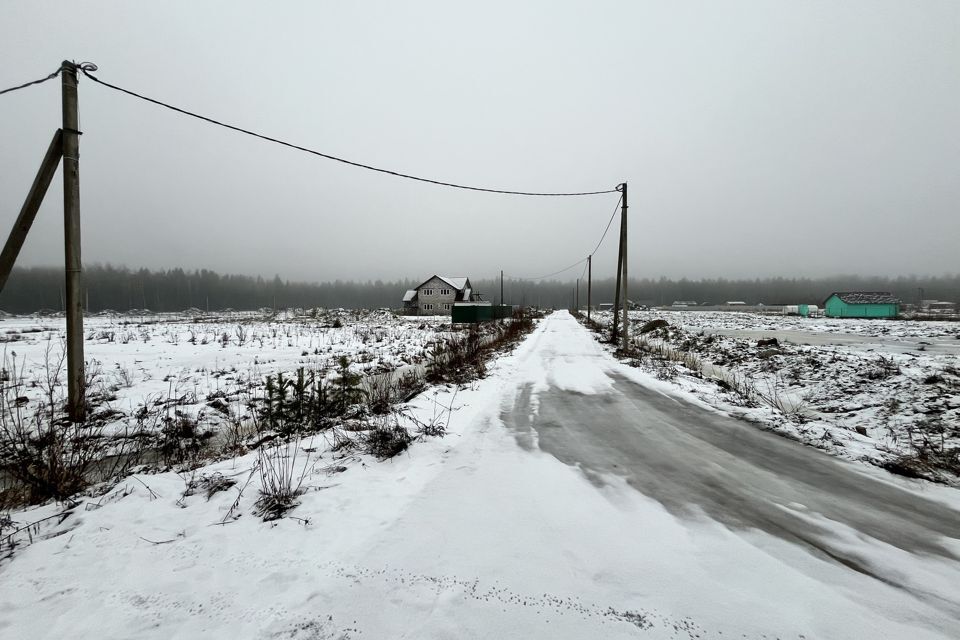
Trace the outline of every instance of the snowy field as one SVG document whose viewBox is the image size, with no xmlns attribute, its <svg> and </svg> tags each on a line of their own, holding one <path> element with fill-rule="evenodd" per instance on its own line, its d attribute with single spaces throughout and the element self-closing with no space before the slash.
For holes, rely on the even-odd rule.
<svg viewBox="0 0 960 640">
<path fill-rule="evenodd" d="M 525 435 L 504 423 L 504 416 L 526 392 L 533 422 L 548 397 L 603 398 L 621 377 L 668 396 L 676 386 L 617 361 L 563 311 L 546 319 L 513 354 L 498 359 L 485 379 L 460 387 L 437 387 L 409 403 L 409 417 L 426 423 L 441 414 L 448 427 L 445 438 L 431 438 L 386 463 L 329 450 L 320 437 L 298 443 L 306 491 L 289 517 L 266 523 L 256 516 L 256 452 L 196 469 L 196 478 L 220 475 L 237 483 L 223 491 L 186 495 L 192 475 L 172 472 L 136 475 L 101 496 L 84 497 L 65 515 L 53 504 L 10 514 L 20 522 L 54 516 L 36 529 L 34 542 L 0 565 L 0 636 L 14 638 L 269 638 L 351 640 L 366 638 L 751 639 L 880 638 L 943 639 L 956 637 L 958 563 L 940 556 L 909 553 L 792 503 L 777 506 L 809 520 L 819 533 L 912 589 L 906 591 L 758 529 L 724 526 L 701 512 L 675 513 L 612 474 L 599 480 L 533 446 L 520 446 Z M 937 503 L 945 515 L 960 504 L 953 489 L 915 483 L 862 465 L 845 465 L 876 486 Z M 957 538 L 929 541 L 959 553 Z M 819 452 L 798 447 L 800 455 L 825 458 Z"/>
<path fill-rule="evenodd" d="M 960 323 L 919 321 L 810 318 L 747 313 L 654 310 L 630 312 L 633 337 L 669 350 L 677 361 L 687 360 L 692 366 L 649 359 L 644 366 L 692 393 L 713 406 L 845 458 L 889 465 L 906 456 L 920 461 L 905 472 L 955 483 L 956 475 L 944 470 L 943 459 L 956 461 L 960 447 Z M 657 318 L 669 324 L 640 337 L 639 328 Z M 609 325 L 610 312 L 596 313 L 596 320 Z"/>
<path fill-rule="evenodd" d="M 108 416 L 108 429 L 118 430 L 130 426 L 130 418 L 144 407 L 171 406 L 215 428 L 228 408 L 237 409 L 253 393 L 262 388 L 267 375 L 290 374 L 301 368 L 327 381 L 335 376 L 339 358 L 348 357 L 351 372 L 366 376 L 394 371 L 399 372 L 424 364 L 431 346 L 450 333 L 449 317 L 400 317 L 386 311 L 332 311 L 268 314 L 263 313 L 107 315 L 84 319 L 86 368 L 93 415 Z M 63 317 L 6 317 L 0 323 L 4 371 L 18 383 L 10 392 L 32 401 L 44 398 L 49 372 L 55 372 L 61 384 L 66 379 L 62 358 L 65 326 Z M 62 396 L 64 391 L 60 383 L 57 393 Z"/>
</svg>

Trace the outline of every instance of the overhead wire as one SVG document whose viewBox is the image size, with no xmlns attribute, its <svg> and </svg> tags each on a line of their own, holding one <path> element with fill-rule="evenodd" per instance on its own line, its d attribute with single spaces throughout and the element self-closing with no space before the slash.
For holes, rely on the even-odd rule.
<svg viewBox="0 0 960 640">
<path fill-rule="evenodd" d="M 488 188 L 449 182 L 414 175 L 382 168 L 346 159 L 259 133 L 181 108 L 104 81 L 94 75 L 82 64 L 79 69 L 86 77 L 103 86 L 176 112 L 218 126 L 290 148 L 355 167 L 393 176 L 436 185 L 465 190 L 512 195 L 553 197 L 590 196 L 616 192 L 616 189 L 576 192 L 546 192 L 524 191 Z"/>
<path fill-rule="evenodd" d="M 56 71 L 45 77 L 12 87 L 6 89 L 0 90 L 0 95 L 8 93 L 35 85 L 37 85 L 55 78 L 61 73 L 61 69 L 58 68 Z"/>
<path fill-rule="evenodd" d="M 613 211 L 613 212 L 600 239 L 594 249 L 589 255 L 593 256 L 602 244 L 620 208 L 623 199 L 622 192 Z M 586 263 L 588 258 L 584 258 L 576 263 L 558 271 L 539 277 L 531 277 L 509 276 L 510 278 L 520 280 L 538 280 L 547 278 L 568 271 L 581 263 Z M 588 265 L 584 264 L 584 274 Z M 581 279 L 584 277 L 582 273 Z"/>
<path fill-rule="evenodd" d="M 506 277 L 516 280 L 540 280 L 548 278 L 570 270 L 586 262 L 586 258 L 584 258 L 562 269 L 542 276 L 534 277 L 513 276 L 507 275 Z"/>
<path fill-rule="evenodd" d="M 102 80 L 90 73 L 97 70 L 96 64 L 82 63 L 75 67 L 87 77 L 98 84 L 125 94 L 208 123 L 260 139 L 351 166 L 398 177 L 431 184 L 465 190 L 511 195 L 547 197 L 566 197 L 598 195 L 619 192 L 619 186 L 613 189 L 577 192 L 541 192 L 498 189 L 474 186 L 437 180 L 377 167 L 339 157 L 223 122 L 164 102 Z M 541 280 L 563 273 L 583 264 L 585 274 L 587 257 L 564 268 L 542 276 L 530 277 L 508 276 L 512 279 L 525 280 Z M 43 78 L 5 89 L 0 91 L 0 95 L 43 83 L 59 76 L 63 68 L 59 69 Z M 623 197 L 622 192 L 613 213 L 591 256 L 599 249 L 609 230 Z"/>
<path fill-rule="evenodd" d="M 603 233 L 595 248 L 589 255 L 594 255 L 601 245 L 607 234 L 614 219 L 620 208 L 621 204 L 623 200 L 622 192 L 619 198 L 611 216 Z"/>
</svg>

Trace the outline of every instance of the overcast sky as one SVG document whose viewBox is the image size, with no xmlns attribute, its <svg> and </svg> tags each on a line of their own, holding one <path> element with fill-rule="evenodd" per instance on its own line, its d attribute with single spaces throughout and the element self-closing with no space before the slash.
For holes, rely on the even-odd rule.
<svg viewBox="0 0 960 640">
<path fill-rule="evenodd" d="M 353 160 L 441 180 L 516 190 L 573 191 L 606 189 L 626 180 L 630 191 L 631 276 L 742 277 L 838 274 L 940 274 L 960 272 L 960 2 L 923 0 L 700 2 L 449 2 L 7 2 L 0 3 L 0 89 L 46 75 L 64 58 L 94 61 L 107 81 L 223 120 Z M 83 260 L 132 266 L 202 268 L 305 280 L 421 278 L 436 272 L 454 275 L 543 275 L 584 257 L 594 248 L 617 202 L 616 194 L 578 198 L 529 198 L 456 191 L 359 170 L 207 125 L 80 79 Z M 59 80 L 0 97 L 0 235 L 8 232 L 60 117 Z M 58 173 L 18 264 L 62 264 L 62 179 Z M 611 275 L 615 268 L 615 228 L 595 257 L 594 275 Z"/>
</svg>

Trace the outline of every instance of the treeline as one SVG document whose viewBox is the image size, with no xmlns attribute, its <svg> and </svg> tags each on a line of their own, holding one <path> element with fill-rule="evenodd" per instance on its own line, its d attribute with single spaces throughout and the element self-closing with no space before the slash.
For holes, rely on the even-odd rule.
<svg viewBox="0 0 960 640">
<path fill-rule="evenodd" d="M 202 310 L 253 310 L 261 308 L 307 308 L 318 307 L 373 308 L 399 305 L 404 290 L 420 283 L 409 281 L 386 282 L 380 281 L 307 283 L 238 275 L 222 275 L 210 270 L 189 271 L 178 269 L 152 271 L 146 269 L 132 270 L 121 267 L 93 265 L 85 268 L 83 276 L 85 308 L 90 311 L 145 309 L 162 312 L 194 308 Z M 46 310 L 63 310 L 64 274 L 62 268 L 33 267 L 14 269 L 0 297 L 0 310 L 17 314 Z"/>
<path fill-rule="evenodd" d="M 654 305 L 669 305 L 675 301 L 693 301 L 699 304 L 723 304 L 729 301 L 740 301 L 752 306 L 761 303 L 767 305 L 796 304 L 803 303 L 820 305 L 830 293 L 837 291 L 882 291 L 891 292 L 906 304 L 916 304 L 923 288 L 923 298 L 960 302 L 960 274 L 937 277 L 894 277 L 837 276 L 814 278 L 712 279 L 630 279 L 628 292 L 630 299 L 637 304 Z M 541 304 L 545 306 L 570 306 L 576 283 L 547 282 L 543 283 L 520 282 L 512 283 L 508 280 L 504 284 L 504 298 L 509 303 Z M 593 305 L 614 300 L 615 282 L 612 278 L 593 282 Z M 499 297 L 499 282 L 484 281 L 478 287 Z M 580 281 L 580 304 L 586 306 L 586 282 Z"/>
<path fill-rule="evenodd" d="M 418 285 L 423 280 L 300 282 L 236 275 L 222 275 L 209 270 L 152 270 L 93 265 L 84 270 L 84 302 L 89 311 L 145 309 L 163 312 L 196 308 L 202 310 L 315 307 L 337 308 L 399 308 L 404 291 Z M 922 287 L 925 299 L 960 301 L 960 274 L 940 277 L 882 277 L 838 276 L 823 278 L 773 278 L 742 280 L 712 279 L 630 279 L 629 297 L 638 304 L 659 305 L 681 300 L 718 304 L 735 300 L 751 304 L 820 304 L 832 291 L 890 291 L 907 303 L 916 303 Z M 63 309 L 63 271 L 60 267 L 15 268 L 0 296 L 0 310 L 16 314 Z M 565 308 L 573 302 L 575 281 L 530 282 L 505 280 L 503 288 L 505 303 Z M 485 300 L 500 301 L 500 281 L 492 279 L 472 279 L 474 290 L 480 292 Z M 615 281 L 611 278 L 593 282 L 593 304 L 613 301 Z M 586 281 L 581 281 L 580 303 L 585 306 L 587 297 Z"/>
</svg>

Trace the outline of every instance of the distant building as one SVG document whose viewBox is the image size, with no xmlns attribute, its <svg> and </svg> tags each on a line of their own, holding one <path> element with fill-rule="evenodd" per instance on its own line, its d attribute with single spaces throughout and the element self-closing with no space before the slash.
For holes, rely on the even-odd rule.
<svg viewBox="0 0 960 640">
<path fill-rule="evenodd" d="M 727 301 L 726 300 L 725 305 L 730 306 L 745 306 L 747 302 L 741 301 Z"/>
<path fill-rule="evenodd" d="M 698 303 L 695 301 L 686 301 L 678 300 L 673 302 L 671 306 L 677 308 L 683 308 L 696 307 Z"/>
<path fill-rule="evenodd" d="M 819 313 L 819 306 L 807 304 L 805 303 L 794 305 L 783 305 L 781 310 L 784 315 L 798 315 L 804 317 L 817 316 Z"/>
<path fill-rule="evenodd" d="M 451 277 L 434 275 L 414 289 L 406 292 L 403 297 L 404 308 L 407 312 L 418 315 L 450 315 L 454 304 L 458 302 L 474 302 L 479 300 L 479 295 L 473 292 L 469 278 L 463 277 Z"/>
<path fill-rule="evenodd" d="M 956 312 L 956 303 L 947 301 L 933 300 L 923 300 L 921 303 L 921 310 L 936 313 L 951 314 Z"/>
<path fill-rule="evenodd" d="M 892 318 L 898 316 L 901 301 L 889 292 L 834 292 L 823 302 L 824 312 L 827 317 L 866 318 Z"/>
</svg>

